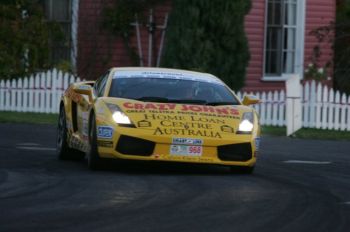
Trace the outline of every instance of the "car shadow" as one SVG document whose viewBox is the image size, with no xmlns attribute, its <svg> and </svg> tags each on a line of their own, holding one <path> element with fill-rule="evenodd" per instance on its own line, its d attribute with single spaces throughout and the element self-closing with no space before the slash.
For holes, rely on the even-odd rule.
<svg viewBox="0 0 350 232">
<path fill-rule="evenodd" d="M 218 175 L 231 175 L 229 174 L 237 175 L 241 175 L 241 173 L 231 172 L 229 167 L 219 165 L 205 164 L 180 163 L 176 162 L 152 161 L 146 161 L 132 160 L 134 161 L 126 160 L 114 160 L 110 160 L 104 161 L 102 167 L 99 171 L 106 172 L 115 172 L 122 173 L 130 175 L 211 175 L 209 176 Z"/>
</svg>

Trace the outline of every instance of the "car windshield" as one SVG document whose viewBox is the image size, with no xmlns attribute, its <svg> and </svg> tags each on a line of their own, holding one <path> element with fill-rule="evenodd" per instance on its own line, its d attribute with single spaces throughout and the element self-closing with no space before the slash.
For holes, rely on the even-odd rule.
<svg viewBox="0 0 350 232">
<path fill-rule="evenodd" d="M 215 83 L 198 81 L 199 80 L 187 80 L 181 79 L 141 77 L 129 78 L 124 78 L 120 77 L 112 80 L 112 82 L 109 94 L 110 97 L 124 98 L 152 102 L 167 102 L 212 105 L 235 105 L 240 104 L 236 98 L 226 86 Z"/>
</svg>

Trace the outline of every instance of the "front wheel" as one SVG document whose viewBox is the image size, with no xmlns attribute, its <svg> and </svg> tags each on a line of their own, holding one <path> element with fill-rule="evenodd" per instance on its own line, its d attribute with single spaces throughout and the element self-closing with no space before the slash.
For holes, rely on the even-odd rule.
<svg viewBox="0 0 350 232">
<path fill-rule="evenodd" d="M 243 174 L 252 174 L 254 172 L 255 166 L 232 166 L 231 165 L 230 170 L 232 173 Z"/>
<path fill-rule="evenodd" d="M 94 114 L 93 113 L 90 120 L 89 133 L 89 142 L 90 144 L 89 149 L 87 153 L 87 162 L 89 169 L 93 170 L 97 170 L 101 168 L 101 158 L 99 157 L 97 145 L 96 125 L 96 122 Z"/>
<path fill-rule="evenodd" d="M 69 154 L 71 151 L 71 150 L 68 145 L 67 140 L 67 136 L 66 119 L 64 107 L 62 107 L 64 106 L 60 107 L 59 117 L 58 121 L 57 132 L 56 147 L 56 151 L 57 155 L 60 160 L 65 160 L 69 158 Z"/>
</svg>

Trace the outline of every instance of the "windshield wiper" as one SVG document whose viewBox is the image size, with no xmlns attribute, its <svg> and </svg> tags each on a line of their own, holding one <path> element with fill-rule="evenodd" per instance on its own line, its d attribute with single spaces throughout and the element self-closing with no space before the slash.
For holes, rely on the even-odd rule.
<svg viewBox="0 0 350 232">
<path fill-rule="evenodd" d="M 143 96 L 145 97 L 141 97 L 134 100 L 138 100 L 141 101 L 154 102 L 159 102 L 164 103 L 169 102 L 169 99 L 164 97 L 148 96 Z"/>
<path fill-rule="evenodd" d="M 237 105 L 237 103 L 235 102 L 206 102 L 206 105 L 214 106 L 227 105 Z"/>
</svg>

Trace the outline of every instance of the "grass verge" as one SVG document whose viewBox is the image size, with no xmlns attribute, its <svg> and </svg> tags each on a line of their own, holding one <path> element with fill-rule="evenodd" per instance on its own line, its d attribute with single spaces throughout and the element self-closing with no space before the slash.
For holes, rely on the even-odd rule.
<svg viewBox="0 0 350 232">
<path fill-rule="evenodd" d="M 319 129 L 307 128 L 302 128 L 302 129 L 298 131 L 295 133 L 295 137 L 305 139 L 313 139 L 332 140 L 349 140 L 350 142 L 350 132 L 348 131 L 328 130 Z"/>
<path fill-rule="evenodd" d="M 58 114 L 35 113 L 31 113 L 25 112 L 27 113 L 21 112 L 8 112 L 0 111 L 0 123 L 20 123 L 49 124 L 56 124 L 58 119 Z"/>
<path fill-rule="evenodd" d="M 307 128 L 303 128 L 294 133 L 291 137 L 295 138 L 308 139 L 330 140 L 350 140 L 350 133 L 349 131 L 327 130 L 321 129 Z M 262 135 L 277 136 L 286 136 L 286 127 L 263 126 L 262 126 Z"/>
<path fill-rule="evenodd" d="M 268 126 L 262 126 L 261 129 L 261 133 L 262 135 L 279 136 L 286 136 L 286 127 L 282 127 Z"/>
</svg>

